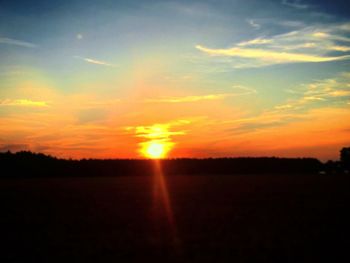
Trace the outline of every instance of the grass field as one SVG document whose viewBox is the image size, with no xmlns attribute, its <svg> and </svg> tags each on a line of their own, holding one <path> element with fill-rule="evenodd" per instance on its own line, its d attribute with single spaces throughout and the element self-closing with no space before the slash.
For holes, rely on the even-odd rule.
<svg viewBox="0 0 350 263">
<path fill-rule="evenodd" d="M 136 176 L 108 178 L 0 179 L 1 228 L 1 245 L 0 262 L 82 262 L 322 262 L 350 262 L 348 241 L 349 237 L 350 177 L 312 176 L 224 176 L 206 175 L 190 176 L 181 175 L 165 177 L 166 186 L 153 177 Z"/>
</svg>

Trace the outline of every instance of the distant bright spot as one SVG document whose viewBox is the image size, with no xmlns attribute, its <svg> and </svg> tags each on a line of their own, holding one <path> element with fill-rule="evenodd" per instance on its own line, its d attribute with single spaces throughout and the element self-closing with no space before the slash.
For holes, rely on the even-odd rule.
<svg viewBox="0 0 350 263">
<path fill-rule="evenodd" d="M 320 38 L 325 38 L 329 36 L 327 33 L 321 32 L 316 32 L 312 35 L 315 37 Z"/>
<path fill-rule="evenodd" d="M 166 145 L 160 142 L 149 142 L 144 151 L 145 157 L 156 159 L 164 158 L 166 154 Z"/>
<path fill-rule="evenodd" d="M 143 157 L 153 159 L 159 159 L 166 158 L 168 154 L 173 147 L 175 143 L 170 141 L 162 140 L 151 140 L 149 141 L 140 143 L 140 153 Z"/>
<path fill-rule="evenodd" d="M 76 38 L 79 40 L 83 39 L 83 35 L 82 34 L 78 34 L 77 33 Z"/>
<path fill-rule="evenodd" d="M 148 126 L 135 126 L 125 127 L 127 131 L 132 131 L 142 140 L 138 143 L 139 147 L 138 151 L 141 157 L 156 159 L 166 158 L 171 150 L 173 149 L 176 144 L 172 137 L 179 135 L 184 135 L 186 131 L 170 131 L 171 126 L 177 126 L 187 124 L 191 121 L 181 120 L 171 122 L 160 124 L 155 124 Z"/>
</svg>

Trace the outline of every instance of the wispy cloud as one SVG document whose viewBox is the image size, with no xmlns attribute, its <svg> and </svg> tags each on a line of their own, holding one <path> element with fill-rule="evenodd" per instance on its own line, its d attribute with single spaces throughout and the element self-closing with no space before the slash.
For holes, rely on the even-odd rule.
<svg viewBox="0 0 350 263">
<path fill-rule="evenodd" d="M 105 66 L 110 67 L 116 67 L 116 65 L 103 61 L 90 58 L 82 57 L 78 56 L 74 56 L 74 58 L 75 58 L 85 61 L 85 62 L 97 65 Z"/>
<path fill-rule="evenodd" d="M 249 40 L 239 42 L 230 48 L 210 48 L 203 45 L 196 45 L 195 48 L 208 55 L 212 60 L 216 60 L 222 64 L 222 58 L 230 59 L 227 62 L 234 68 L 238 68 L 259 67 L 276 64 L 304 62 L 326 62 L 350 59 L 350 54 L 346 54 L 350 51 L 350 37 L 346 36 L 350 33 L 350 23 L 342 23 L 340 24 L 333 24 L 314 26 L 305 26 L 299 30 L 291 31 L 286 33 L 268 37 L 264 36 L 260 36 Z"/>
<path fill-rule="evenodd" d="M 288 20 L 284 20 L 282 21 L 278 21 L 277 24 L 285 27 L 301 27 L 305 26 L 304 22 L 300 21 Z M 273 22 L 275 22 L 274 20 Z"/>
<path fill-rule="evenodd" d="M 0 106 L 11 106 L 30 107 L 48 107 L 49 105 L 50 104 L 46 101 L 36 101 L 25 99 L 18 99 L 16 100 L 6 99 L 1 101 L 0 102 Z"/>
<path fill-rule="evenodd" d="M 113 100 L 97 101 L 99 100 L 93 101 L 88 101 L 86 104 L 87 107 L 104 107 L 108 106 L 108 107 L 117 105 L 118 104 L 123 100 L 120 99 L 113 99 Z"/>
<path fill-rule="evenodd" d="M 248 19 L 247 22 L 249 25 L 256 29 L 260 29 L 261 27 L 261 25 L 256 22 L 256 21 L 252 19 Z"/>
<path fill-rule="evenodd" d="M 342 46 L 337 45 L 333 46 L 329 46 L 329 50 L 339 51 L 343 52 L 347 52 L 350 51 L 350 47 L 346 46 Z"/>
<path fill-rule="evenodd" d="M 0 37 L 0 44 L 14 45 L 17 46 L 25 47 L 30 48 L 34 48 L 38 47 L 37 45 L 32 43 L 15 39 L 4 37 Z"/>
<path fill-rule="evenodd" d="M 207 100 L 216 100 L 225 98 L 231 95 L 229 94 L 212 94 L 208 95 L 194 96 L 172 97 L 165 97 L 150 99 L 146 99 L 146 102 L 149 102 L 154 103 L 152 102 L 161 103 L 174 103 L 191 102 L 195 102 Z"/>
<path fill-rule="evenodd" d="M 283 0 L 282 3 L 282 4 L 293 8 L 300 9 L 308 9 L 309 7 L 309 5 L 305 4 L 304 4 L 299 0 L 289 1 L 287 0 Z"/>
<path fill-rule="evenodd" d="M 237 135 L 238 134 L 246 134 L 250 132 L 256 132 L 260 130 L 272 129 L 278 127 L 286 125 L 292 122 L 300 121 L 305 119 L 305 117 L 296 117 L 280 115 L 281 116 L 276 116 L 275 115 L 273 119 L 268 119 L 264 118 L 267 116 L 262 115 L 261 118 L 257 118 L 256 120 L 252 121 L 248 121 L 242 122 L 238 125 L 230 129 L 230 131 Z"/>
<path fill-rule="evenodd" d="M 0 144 L 0 152 L 10 151 L 15 152 L 26 150 L 28 150 L 28 148 L 29 148 L 27 144 Z"/>
<path fill-rule="evenodd" d="M 261 45 L 266 44 L 273 43 L 274 40 L 272 39 L 257 38 L 252 40 L 251 40 L 238 43 L 237 46 L 244 47 L 244 46 Z"/>
<path fill-rule="evenodd" d="M 285 103 L 276 106 L 270 109 L 268 109 L 253 117 L 247 118 L 240 118 L 233 120 L 227 121 L 221 124 L 227 126 L 228 132 L 231 132 L 236 135 L 264 131 L 281 127 L 311 119 L 310 112 L 320 111 L 319 112 L 343 110 L 347 110 L 348 108 L 350 96 L 350 73 L 343 73 L 331 79 L 326 79 L 298 86 L 293 90 L 288 90 L 288 93 L 292 94 L 293 98 L 288 99 Z"/>
<path fill-rule="evenodd" d="M 350 55 L 334 57 L 324 57 L 307 54 L 297 53 L 279 52 L 261 49 L 238 48 L 236 47 L 228 49 L 213 49 L 204 47 L 200 45 L 195 46 L 197 49 L 210 55 L 226 56 L 248 58 L 260 59 L 277 63 L 300 62 L 325 62 L 339 60 L 349 59 Z"/>
<path fill-rule="evenodd" d="M 135 133 L 137 137 L 141 137 L 149 139 L 169 139 L 170 136 L 177 135 L 182 135 L 186 132 L 182 131 L 169 131 L 171 125 L 167 124 L 155 124 L 151 126 L 139 126 L 135 127 Z"/>
<path fill-rule="evenodd" d="M 302 85 L 296 90 L 289 90 L 288 92 L 293 94 L 295 97 L 294 99 L 290 99 L 285 103 L 280 105 L 274 106 L 276 110 L 286 111 L 306 109 L 311 107 L 312 108 L 316 108 L 324 106 L 338 106 L 345 105 L 350 98 L 350 87 L 349 83 L 350 79 L 350 75 L 348 73 L 344 73 L 339 76 L 335 78 L 331 79 L 327 79 L 307 84 Z"/>
<path fill-rule="evenodd" d="M 158 98 L 146 99 L 146 102 L 155 103 L 177 103 L 196 102 L 203 101 L 218 100 L 225 99 L 225 98 L 256 93 L 256 91 L 257 90 L 246 87 L 238 85 L 232 87 L 233 90 L 236 90 L 236 92 L 226 93 L 211 94 L 201 95 L 183 96 L 179 97 L 162 97 Z"/>
</svg>

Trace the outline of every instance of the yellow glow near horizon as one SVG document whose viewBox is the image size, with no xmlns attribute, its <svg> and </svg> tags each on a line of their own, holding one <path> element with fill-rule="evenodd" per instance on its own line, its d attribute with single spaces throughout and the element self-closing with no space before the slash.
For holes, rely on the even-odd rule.
<svg viewBox="0 0 350 263">
<path fill-rule="evenodd" d="M 161 159 L 166 158 L 169 152 L 173 147 L 175 143 L 170 141 L 162 140 L 151 140 L 151 141 L 140 143 L 141 148 L 140 151 L 141 155 L 146 158 L 155 159 Z"/>
<path fill-rule="evenodd" d="M 140 145 L 139 151 L 140 155 L 147 158 L 155 159 L 159 159 L 166 158 L 170 150 L 174 147 L 175 143 L 172 140 L 171 135 L 179 135 L 184 133 L 180 132 L 169 131 L 171 124 L 167 123 L 165 124 L 156 124 L 149 126 L 136 126 L 135 129 L 136 136 L 146 139 L 148 141 L 139 142 L 139 147 Z M 133 129 L 132 127 L 127 129 Z"/>
<path fill-rule="evenodd" d="M 151 142 L 148 146 L 146 150 L 146 153 L 147 157 L 156 159 L 161 158 L 163 158 L 165 154 L 165 145 L 161 144 L 163 143 L 155 142 Z"/>
</svg>

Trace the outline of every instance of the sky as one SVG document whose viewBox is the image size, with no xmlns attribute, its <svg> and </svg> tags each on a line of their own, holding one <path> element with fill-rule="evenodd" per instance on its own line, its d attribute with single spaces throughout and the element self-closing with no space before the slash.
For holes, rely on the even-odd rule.
<svg viewBox="0 0 350 263">
<path fill-rule="evenodd" d="M 0 1 L 0 151 L 12 151 L 29 150 L 66 158 L 144 158 L 151 149 L 163 152 L 163 157 L 173 158 L 182 157 L 270 156 L 293 157 L 315 157 L 323 160 L 338 159 L 340 148 L 350 145 L 350 7 L 343 1 L 275 0 L 157 1 L 68 0 L 58 1 Z"/>
</svg>

